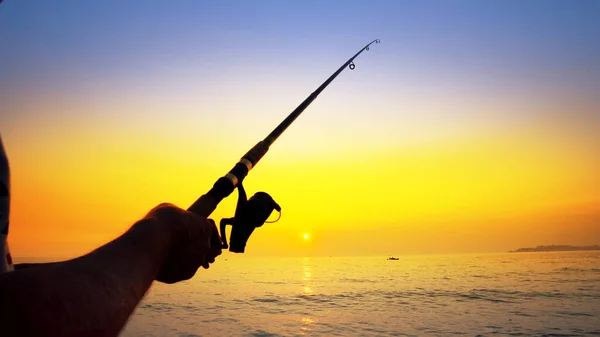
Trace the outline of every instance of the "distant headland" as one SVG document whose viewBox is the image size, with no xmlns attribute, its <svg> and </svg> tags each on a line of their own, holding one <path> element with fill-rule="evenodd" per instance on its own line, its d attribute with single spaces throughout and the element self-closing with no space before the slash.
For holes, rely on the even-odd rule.
<svg viewBox="0 0 600 337">
<path fill-rule="evenodd" d="M 564 251 L 581 251 L 596 250 L 600 250 L 600 245 L 584 246 L 557 245 L 549 245 L 547 246 L 538 246 L 534 248 L 520 248 L 514 251 L 508 251 L 511 252 L 543 252 Z"/>
</svg>

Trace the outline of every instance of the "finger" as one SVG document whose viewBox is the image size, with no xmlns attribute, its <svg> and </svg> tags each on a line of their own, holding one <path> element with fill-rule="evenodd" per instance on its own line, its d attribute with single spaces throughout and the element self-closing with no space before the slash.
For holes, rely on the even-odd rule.
<svg viewBox="0 0 600 337">
<path fill-rule="evenodd" d="M 190 238 L 190 244 L 194 246 L 198 246 L 207 251 L 211 246 L 211 239 L 212 225 L 206 219 L 202 218 L 203 219 L 194 219 L 194 222 L 189 224 Z"/>
<path fill-rule="evenodd" d="M 197 223 L 193 224 L 194 229 L 196 235 L 192 241 L 190 246 L 196 250 L 196 254 L 203 254 L 202 259 L 198 267 L 202 266 L 204 269 L 208 269 L 210 264 L 215 262 L 215 257 L 221 254 L 221 241 L 217 230 L 216 223 L 211 219 L 201 218 L 194 216 Z"/>
<path fill-rule="evenodd" d="M 195 274 L 200 266 L 204 263 L 204 257 L 196 255 L 195 251 L 191 249 L 181 249 L 174 252 L 162 267 L 156 279 L 161 282 L 167 283 L 169 284 L 191 279 Z"/>
<path fill-rule="evenodd" d="M 189 229 L 193 232 L 193 236 L 189 239 L 191 239 L 186 245 L 186 249 L 188 252 L 189 256 L 195 260 L 197 264 L 196 265 L 197 268 L 206 263 L 210 263 L 214 262 L 214 258 L 219 251 L 210 245 L 210 236 L 207 236 L 207 232 L 202 228 L 199 226 L 191 226 L 195 228 Z M 210 227 L 205 227 L 205 229 Z"/>
<path fill-rule="evenodd" d="M 212 235 L 218 238 L 219 242 L 221 241 L 220 234 L 219 236 L 219 231 L 216 224 L 214 220 L 209 218 L 208 220 L 207 218 L 208 223 L 209 223 L 211 235 Z"/>
<path fill-rule="evenodd" d="M 219 236 L 219 231 L 214 220 L 209 218 L 210 219 L 207 219 L 211 225 L 212 235 L 211 234 L 210 244 L 211 250 L 215 250 L 212 252 L 214 256 L 217 256 L 221 254 L 221 247 L 223 246 L 223 242 L 220 235 Z"/>
<path fill-rule="evenodd" d="M 207 262 L 210 263 L 214 263 L 215 261 L 215 257 L 209 256 L 207 256 L 206 259 Z"/>
<path fill-rule="evenodd" d="M 192 220 L 197 226 L 202 228 L 210 234 L 212 233 L 213 227 L 216 228 L 216 225 L 213 219 L 208 219 L 205 217 L 195 213 L 189 212 L 187 212 Z"/>
<path fill-rule="evenodd" d="M 208 269 L 210 265 L 210 263 L 215 262 L 214 261 L 214 259 L 212 259 L 213 261 L 211 262 L 211 256 L 210 258 L 207 254 L 207 256 L 205 256 L 203 261 L 202 266 L 204 269 Z"/>
<path fill-rule="evenodd" d="M 222 254 L 222 249 L 219 247 L 211 247 L 211 248 L 207 254 L 207 255 L 215 258 L 220 255 Z"/>
<path fill-rule="evenodd" d="M 188 246 L 185 250 L 184 256 L 181 257 L 181 261 L 179 261 L 183 269 L 187 270 L 189 274 L 191 274 L 190 278 L 194 275 L 197 270 L 206 263 L 206 255 L 204 251 L 200 250 L 196 247 L 192 246 Z"/>
<path fill-rule="evenodd" d="M 209 249 L 216 248 L 220 248 L 222 244 L 215 222 L 211 219 L 204 219 L 200 224 L 199 222 L 199 227 L 201 227 L 200 231 L 202 232 L 202 236 L 200 240 L 201 245 Z"/>
</svg>

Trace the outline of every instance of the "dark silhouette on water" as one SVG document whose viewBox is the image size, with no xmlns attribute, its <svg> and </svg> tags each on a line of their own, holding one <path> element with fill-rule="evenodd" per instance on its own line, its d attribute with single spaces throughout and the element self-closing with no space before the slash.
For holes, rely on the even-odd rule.
<svg viewBox="0 0 600 337">
<path fill-rule="evenodd" d="M 387 260 L 392 260 L 395 261 L 400 259 L 397 257 L 388 257 Z"/>
<path fill-rule="evenodd" d="M 520 248 L 514 251 L 510 251 L 511 253 L 518 252 L 541 252 L 564 251 L 581 251 L 596 250 L 600 250 L 600 245 L 584 246 L 557 245 L 551 245 L 547 246 L 538 246 L 534 248 Z"/>
<path fill-rule="evenodd" d="M 274 210 L 281 212 L 281 208 L 270 195 L 264 192 L 258 192 L 248 200 L 242 183 L 237 184 L 238 194 L 238 200 L 234 218 L 223 218 L 220 222 L 220 227 L 222 244 L 222 248 L 228 248 L 226 233 L 226 225 L 232 225 L 231 244 L 230 252 L 243 253 L 247 242 L 254 229 L 262 226 Z"/>
<path fill-rule="evenodd" d="M 354 59 L 364 51 L 369 50 L 369 46 L 374 43 L 379 43 L 380 39 L 376 39 L 364 47 L 348 60 L 311 94 L 293 111 L 263 140 L 258 143 L 242 157 L 240 161 L 224 176 L 218 179 L 210 190 L 193 203 L 187 210 L 207 218 L 213 212 L 221 201 L 232 193 L 238 184 L 246 177 L 248 173 L 259 161 L 266 153 L 271 145 L 318 96 L 346 67 L 353 69 L 355 68 Z M 232 231 L 231 242 L 235 242 L 242 241 L 246 242 L 248 238 L 236 238 L 237 233 L 250 235 L 252 231 L 248 232 L 242 231 Z M 211 245 L 218 245 L 224 248 L 225 244 L 216 233 L 211 241 Z M 225 233 L 221 233 L 221 237 L 225 238 Z"/>
</svg>

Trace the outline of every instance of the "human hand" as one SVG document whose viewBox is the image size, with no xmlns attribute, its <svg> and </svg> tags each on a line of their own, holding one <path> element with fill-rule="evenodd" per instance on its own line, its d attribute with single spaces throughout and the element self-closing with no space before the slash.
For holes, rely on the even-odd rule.
<svg viewBox="0 0 600 337">
<path fill-rule="evenodd" d="M 200 266 L 206 269 L 214 262 L 216 257 L 221 254 L 221 247 L 220 242 L 211 242 L 211 238 L 218 237 L 218 231 L 214 221 L 167 203 L 163 203 L 151 210 L 145 217 L 157 221 L 162 227 L 166 228 L 169 235 L 169 242 L 167 255 L 156 278 L 157 281 L 171 284 L 192 278 Z"/>
</svg>

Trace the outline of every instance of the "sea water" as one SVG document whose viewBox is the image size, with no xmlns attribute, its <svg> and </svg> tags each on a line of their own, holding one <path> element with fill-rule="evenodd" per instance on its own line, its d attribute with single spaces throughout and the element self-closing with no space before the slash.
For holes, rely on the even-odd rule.
<svg viewBox="0 0 600 337">
<path fill-rule="evenodd" d="M 175 285 L 155 284 L 135 311 L 121 335 L 126 336 L 445 336 L 454 335 L 477 336 L 587 336 L 600 335 L 600 251 L 581 252 L 519 253 L 460 255 L 400 256 L 399 261 L 389 261 L 384 257 L 255 258 L 248 255 L 224 253 L 209 270 L 200 269 L 193 279 Z"/>
</svg>

